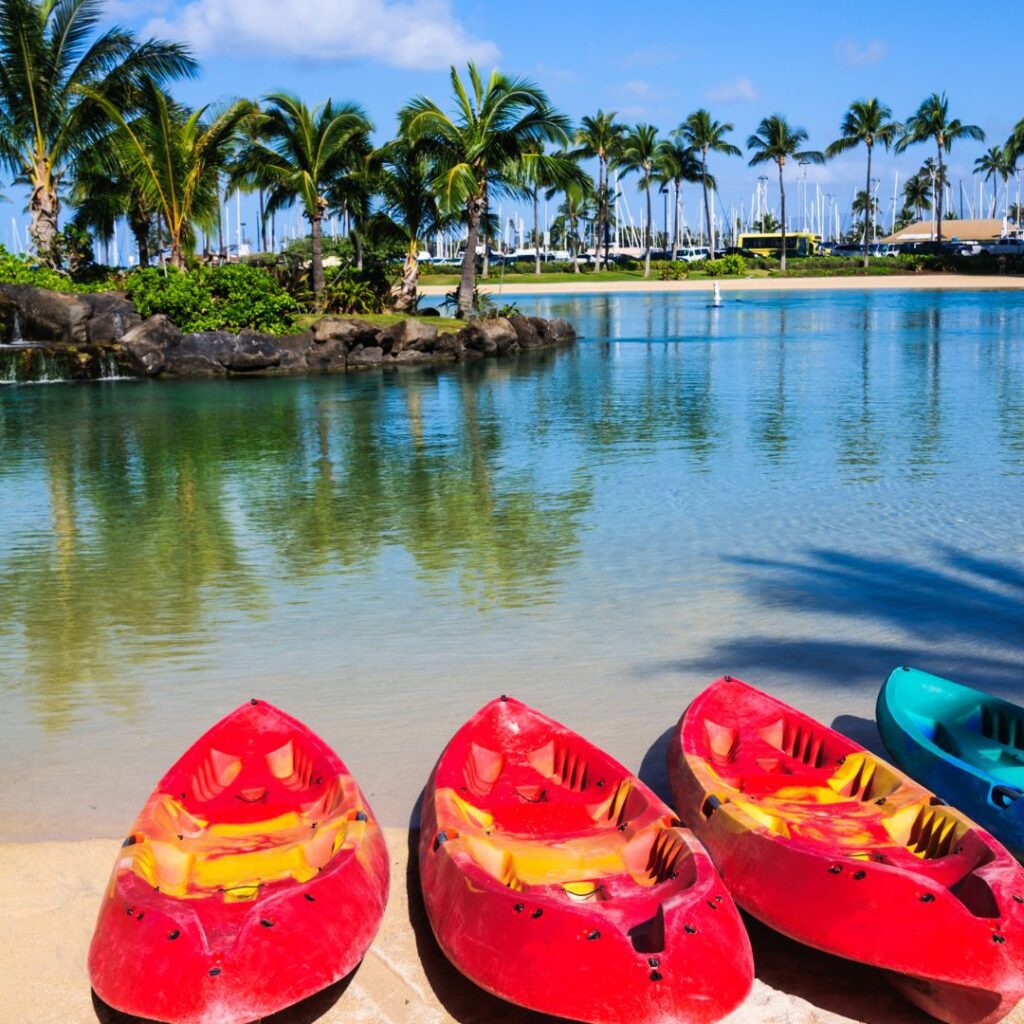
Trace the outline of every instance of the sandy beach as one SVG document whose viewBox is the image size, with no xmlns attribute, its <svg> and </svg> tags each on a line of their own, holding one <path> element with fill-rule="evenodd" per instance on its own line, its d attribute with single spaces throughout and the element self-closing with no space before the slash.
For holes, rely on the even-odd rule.
<svg viewBox="0 0 1024 1024">
<path fill-rule="evenodd" d="M 0 846 L 0 949 L 4 949 L 3 986 L 3 1021 L 11 1024 L 142 1024 L 107 1007 L 91 995 L 86 970 L 86 956 L 98 906 L 120 842 L 115 839 Z M 266 1020 L 266 1024 L 504 1024 L 556 1024 L 555 1020 L 525 1011 L 493 998 L 468 982 L 449 965 L 436 946 L 420 902 L 415 871 L 409 873 L 410 832 L 386 829 L 392 867 L 391 896 L 381 931 L 360 967 L 349 977 L 313 999 Z M 750 925 L 758 974 L 749 1000 L 729 1018 L 728 1024 L 923 1024 L 931 1020 L 898 998 L 874 971 L 801 948 L 755 924 Z M 1024 1008 L 1006 1018 L 1007 1024 L 1024 1023 Z"/>
<path fill-rule="evenodd" d="M 942 274 L 926 275 L 908 274 L 882 277 L 784 278 L 719 278 L 720 291 L 907 290 L 1024 290 L 1024 277 Z M 501 282 L 494 277 L 479 283 L 479 290 L 492 295 L 501 291 L 516 295 L 573 294 L 710 292 L 713 286 L 713 280 L 658 281 L 603 281 L 592 278 L 578 282 L 560 282 L 526 281 L 521 277 Z M 444 295 L 453 290 L 451 285 L 422 284 L 419 290 L 425 295 Z"/>
</svg>

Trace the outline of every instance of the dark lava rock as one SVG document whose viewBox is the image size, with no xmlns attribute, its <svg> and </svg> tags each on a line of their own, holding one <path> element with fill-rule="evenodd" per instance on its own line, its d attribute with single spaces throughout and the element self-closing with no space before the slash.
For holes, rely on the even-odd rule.
<svg viewBox="0 0 1024 1024">
<path fill-rule="evenodd" d="M 324 317 L 313 326 L 313 340 L 319 344 L 334 340 L 342 341 L 350 351 L 358 345 L 369 346 L 376 345 L 381 329 L 360 319 L 343 319 L 335 317 Z"/>
<path fill-rule="evenodd" d="M 392 324 L 380 333 L 379 342 L 384 351 L 397 354 L 407 349 L 414 349 L 425 352 L 433 350 L 437 343 L 438 335 L 437 326 L 430 324 L 423 324 L 413 319 L 405 319 Z"/>
<path fill-rule="evenodd" d="M 533 318 L 521 316 L 511 317 L 509 321 L 516 334 L 519 346 L 523 349 L 530 349 L 539 347 L 545 344 L 543 333 L 539 333 Z"/>
<path fill-rule="evenodd" d="M 182 333 L 174 323 L 162 313 L 149 318 L 131 329 L 121 339 L 122 347 L 129 357 L 137 374 L 144 376 L 154 376 L 163 371 L 167 360 L 167 352 L 181 345 Z"/>
<path fill-rule="evenodd" d="M 367 367 L 380 366 L 383 361 L 384 352 L 380 346 L 373 346 L 365 347 L 360 346 L 348 353 L 348 367 Z"/>
<path fill-rule="evenodd" d="M 571 342 L 576 339 L 576 332 L 572 324 L 568 321 L 562 318 L 557 318 L 547 322 L 545 336 L 548 342 L 554 344 L 562 344 Z"/>
</svg>

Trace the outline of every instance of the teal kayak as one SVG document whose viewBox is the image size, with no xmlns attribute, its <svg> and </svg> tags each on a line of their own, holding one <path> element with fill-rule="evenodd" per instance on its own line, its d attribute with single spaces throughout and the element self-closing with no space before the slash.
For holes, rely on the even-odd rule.
<svg viewBox="0 0 1024 1024">
<path fill-rule="evenodd" d="M 883 742 L 899 766 L 912 777 L 975 820 L 1009 848 L 1019 859 L 1024 859 L 1024 709 L 999 698 L 913 668 L 903 667 L 892 672 L 878 695 L 876 718 Z"/>
</svg>

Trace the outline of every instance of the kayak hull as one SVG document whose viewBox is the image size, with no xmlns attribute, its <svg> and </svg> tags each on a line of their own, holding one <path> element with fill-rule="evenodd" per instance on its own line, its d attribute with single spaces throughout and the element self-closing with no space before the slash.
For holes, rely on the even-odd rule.
<svg viewBox="0 0 1024 1024">
<path fill-rule="evenodd" d="M 387 897 L 389 866 L 383 835 L 361 793 L 338 756 L 301 723 L 264 702 L 251 702 L 229 715 L 196 742 L 159 783 L 125 841 L 106 890 L 89 953 L 92 988 L 105 1003 L 125 1013 L 175 1024 L 243 1024 L 279 1011 L 322 990 L 350 973 L 365 953 L 379 926 Z"/>
<path fill-rule="evenodd" d="M 905 666 L 892 673 L 878 695 L 876 718 L 884 744 L 896 762 L 911 776 L 966 813 L 1003 843 L 1019 859 L 1024 858 L 1024 751 L 1024 708 L 963 685 Z"/>
<path fill-rule="evenodd" d="M 948 1024 L 991 1024 L 1006 1015 L 1024 994 L 1019 954 L 1024 938 L 1024 875 L 1005 849 L 974 824 L 857 744 L 762 692 L 727 677 L 711 685 L 684 713 L 669 745 L 669 773 L 678 811 L 706 847 L 739 906 L 779 932 L 820 950 L 882 969 L 909 1000 Z"/>
<path fill-rule="evenodd" d="M 669 1021 L 711 1024 L 742 1003 L 752 985 L 753 967 L 749 941 L 738 913 L 703 849 L 652 792 L 607 755 L 561 725 L 510 698 L 490 703 L 460 730 L 443 753 L 424 793 L 419 858 L 423 897 L 436 938 L 449 960 L 477 985 L 499 997 L 536 1011 L 595 1024 L 659 1024 Z"/>
</svg>

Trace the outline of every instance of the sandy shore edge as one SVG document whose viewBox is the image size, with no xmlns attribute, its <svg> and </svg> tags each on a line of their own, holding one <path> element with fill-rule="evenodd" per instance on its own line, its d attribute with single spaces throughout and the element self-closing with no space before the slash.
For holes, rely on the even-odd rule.
<svg viewBox="0 0 1024 1024">
<path fill-rule="evenodd" d="M 141 1024 L 93 1000 L 86 972 L 86 955 L 100 901 L 121 840 L 112 839 L 0 845 L 0 948 L 3 952 L 4 1021 L 18 1024 Z M 450 966 L 436 946 L 420 902 L 415 871 L 409 872 L 409 850 L 417 837 L 403 828 L 385 829 L 391 857 L 392 877 L 390 900 L 381 931 L 363 963 L 350 978 L 302 1004 L 266 1020 L 264 1024 L 476 1024 L 557 1024 L 556 1020 L 515 1008 L 480 991 Z M 728 1019 L 731 1024 L 923 1024 L 930 1020 L 897 997 L 874 971 L 802 948 L 751 922 L 758 977 L 748 1001 Z M 1020 1007 L 1005 1020 L 1010 1024 L 1024 1023 L 1024 1012 Z"/>
<path fill-rule="evenodd" d="M 1024 277 L 944 274 L 926 275 L 909 274 L 883 277 L 789 278 L 718 278 L 721 292 L 740 291 L 801 291 L 858 290 L 866 291 L 887 290 L 1024 290 Z M 590 279 L 576 283 L 506 281 L 502 284 L 496 277 L 479 283 L 479 290 L 486 294 L 531 295 L 557 294 L 576 295 L 620 293 L 650 293 L 711 292 L 714 282 L 710 280 L 660 281 L 655 280 L 615 282 Z M 419 289 L 422 294 L 432 296 L 449 294 L 455 286 L 424 284 Z"/>
</svg>

